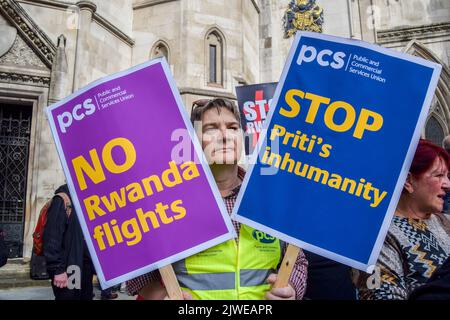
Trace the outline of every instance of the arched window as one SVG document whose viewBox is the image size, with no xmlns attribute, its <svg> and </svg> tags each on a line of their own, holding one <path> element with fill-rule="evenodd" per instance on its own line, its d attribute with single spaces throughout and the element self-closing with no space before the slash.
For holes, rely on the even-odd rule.
<svg viewBox="0 0 450 320">
<path fill-rule="evenodd" d="M 444 131 L 441 125 L 437 119 L 433 116 L 431 116 L 428 121 L 426 125 L 425 132 L 425 138 L 440 146 L 442 145 L 442 142 L 445 136 Z"/>
<path fill-rule="evenodd" d="M 151 54 L 151 59 L 156 58 L 164 56 L 168 62 L 169 64 L 169 49 L 168 45 L 164 42 L 162 41 L 158 41 L 153 47 Z"/>
<path fill-rule="evenodd" d="M 443 61 L 426 45 L 416 40 L 411 40 L 408 44 L 402 51 L 409 54 L 423 58 L 441 65 L 442 67 L 442 71 L 439 78 L 436 91 L 434 96 L 433 111 L 428 120 L 424 131 L 426 137 L 441 146 L 442 141 L 441 137 L 449 134 L 450 118 L 450 101 L 447 94 L 448 90 L 448 83 L 450 83 L 450 71 L 447 64 Z"/>
<path fill-rule="evenodd" d="M 219 33 L 214 30 L 209 33 L 206 38 L 207 70 L 207 83 L 214 85 L 223 85 L 223 40 Z"/>
</svg>

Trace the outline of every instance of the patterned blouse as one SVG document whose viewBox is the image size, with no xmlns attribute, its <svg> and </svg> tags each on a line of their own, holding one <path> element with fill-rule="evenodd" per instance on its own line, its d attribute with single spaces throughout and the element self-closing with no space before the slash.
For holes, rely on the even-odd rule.
<svg viewBox="0 0 450 320">
<path fill-rule="evenodd" d="M 436 214 L 425 220 L 413 219 L 395 216 L 392 222 L 377 263 L 380 276 L 380 282 L 370 280 L 368 285 L 367 274 L 360 276 L 358 283 L 360 298 L 370 300 L 406 300 L 412 291 L 426 283 L 433 273 L 450 255 L 450 221 L 442 214 Z"/>
<path fill-rule="evenodd" d="M 302 299 L 306 289 L 307 271 L 308 263 L 302 250 L 301 249 L 293 268 L 289 282 L 293 287 L 296 293 L 296 300 L 301 300 Z M 127 282 L 127 290 L 129 295 L 135 295 L 144 287 L 149 283 L 153 281 L 161 281 L 160 275 L 158 271 L 154 271 L 131 280 Z M 231 214 L 235 204 L 240 187 L 240 185 L 231 192 L 231 194 L 223 198 L 224 202 L 225 202 L 228 213 Z M 238 175 L 241 181 L 244 179 L 245 172 L 240 166 L 238 169 Z M 237 234 L 239 235 L 240 223 L 233 221 L 233 224 Z M 238 238 L 234 240 L 238 241 Z"/>
</svg>

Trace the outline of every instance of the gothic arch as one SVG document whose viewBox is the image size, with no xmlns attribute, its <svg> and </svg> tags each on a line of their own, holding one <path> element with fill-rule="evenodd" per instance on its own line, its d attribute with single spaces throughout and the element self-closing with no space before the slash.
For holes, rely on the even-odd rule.
<svg viewBox="0 0 450 320">
<path fill-rule="evenodd" d="M 150 58 L 155 58 L 164 56 L 169 64 L 170 64 L 170 48 L 167 42 L 163 40 L 158 40 L 153 46 L 150 53 Z"/>
<path fill-rule="evenodd" d="M 423 58 L 430 61 L 440 64 L 442 68 L 441 74 L 438 83 L 433 101 L 434 101 L 427 119 L 427 124 L 432 116 L 437 120 L 443 129 L 445 136 L 450 134 L 450 71 L 448 66 L 442 61 L 429 49 L 423 44 L 416 40 L 411 40 L 403 50 L 406 53 Z M 425 127 L 422 131 L 422 136 L 425 136 Z"/>
<path fill-rule="evenodd" d="M 223 33 L 218 26 L 213 26 L 208 29 L 205 33 L 205 66 L 206 84 L 212 86 L 218 86 L 223 87 L 225 82 L 226 58 L 226 39 Z"/>
<path fill-rule="evenodd" d="M 438 145 L 441 145 L 443 140 L 446 136 L 446 132 L 448 132 L 448 126 L 439 114 L 432 112 L 428 117 L 424 127 L 424 137 Z"/>
</svg>

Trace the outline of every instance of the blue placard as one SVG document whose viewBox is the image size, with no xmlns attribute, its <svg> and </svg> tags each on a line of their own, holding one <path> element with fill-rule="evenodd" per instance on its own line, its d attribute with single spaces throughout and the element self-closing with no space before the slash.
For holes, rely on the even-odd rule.
<svg viewBox="0 0 450 320">
<path fill-rule="evenodd" d="M 312 252 L 365 271 L 375 264 L 392 218 L 430 106 L 442 66 L 419 58 L 363 42 L 307 32 L 299 32 L 296 36 L 275 94 L 264 133 L 260 137 L 260 142 L 251 159 L 251 164 L 240 191 L 232 218 Z"/>
</svg>

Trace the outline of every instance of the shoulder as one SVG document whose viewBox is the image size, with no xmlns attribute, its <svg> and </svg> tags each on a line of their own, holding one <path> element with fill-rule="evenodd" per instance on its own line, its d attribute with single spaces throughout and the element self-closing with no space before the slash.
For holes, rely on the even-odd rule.
<svg viewBox="0 0 450 320">
<path fill-rule="evenodd" d="M 51 200 L 49 208 L 48 209 L 50 215 L 52 213 L 50 212 L 55 212 L 67 214 L 67 211 L 70 207 L 70 210 L 72 210 L 72 202 L 69 195 L 65 193 L 58 192 L 53 195 L 53 196 Z"/>
<path fill-rule="evenodd" d="M 433 234 L 443 249 L 448 253 L 450 253 L 450 240 L 449 242 L 450 234 L 450 222 L 445 214 L 435 214 L 430 218 L 427 224 L 429 232 Z"/>
<path fill-rule="evenodd" d="M 448 233 L 450 236 L 450 220 L 449 216 L 445 214 L 440 213 L 438 214 L 433 214 L 430 218 L 428 224 L 429 228 L 432 229 L 442 229 Z"/>
</svg>

